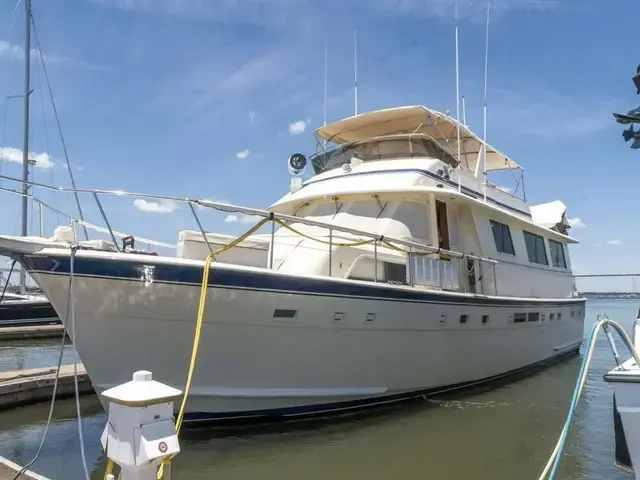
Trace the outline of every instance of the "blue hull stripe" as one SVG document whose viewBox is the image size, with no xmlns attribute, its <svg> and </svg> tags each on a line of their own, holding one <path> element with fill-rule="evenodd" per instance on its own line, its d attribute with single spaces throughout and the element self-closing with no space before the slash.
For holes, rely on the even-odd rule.
<svg viewBox="0 0 640 480">
<path fill-rule="evenodd" d="M 561 353 L 537 363 L 501 374 L 475 381 L 468 382 L 410 392 L 401 394 L 332 403 L 300 406 L 276 409 L 218 413 L 192 412 L 185 414 L 185 421 L 191 424 L 204 423 L 230 423 L 234 424 L 289 420 L 293 418 L 306 418 L 323 415 L 337 414 L 401 402 L 425 396 L 434 396 L 443 393 L 486 385 L 520 376 L 524 376 L 569 356 L 577 354 L 581 343 L 576 341 L 576 345 Z"/>
<path fill-rule="evenodd" d="M 362 172 L 349 173 L 327 178 L 317 179 L 311 179 L 305 182 L 305 186 L 326 181 L 339 179 L 353 176 L 370 175 L 396 173 L 417 173 L 434 179 L 442 183 L 459 189 L 459 184 L 451 180 L 446 180 L 434 173 L 427 170 L 411 168 L 413 169 L 395 169 L 381 170 Z M 496 205 L 531 219 L 531 214 L 505 204 L 487 196 L 487 200 Z M 484 194 L 478 192 L 461 184 L 460 186 L 461 191 L 470 197 L 478 199 L 484 199 Z"/>
<path fill-rule="evenodd" d="M 209 278 L 209 287 L 225 289 L 237 289 L 294 294 L 356 298 L 417 303 L 458 304 L 506 307 L 530 307 L 534 308 L 558 306 L 579 306 L 584 304 L 585 299 L 538 300 L 534 299 L 520 300 L 459 294 L 455 295 L 375 283 L 366 284 L 340 279 L 304 277 L 279 274 L 268 270 L 258 271 L 234 269 L 222 264 L 215 264 Z M 139 261 L 123 260 L 108 258 L 89 258 L 80 256 L 75 259 L 73 275 L 143 282 L 148 279 L 158 283 L 201 285 L 203 265 L 179 265 L 164 263 L 145 262 L 142 255 Z M 30 273 L 47 273 L 68 275 L 70 270 L 69 255 L 51 256 L 28 255 L 20 259 Z"/>
</svg>

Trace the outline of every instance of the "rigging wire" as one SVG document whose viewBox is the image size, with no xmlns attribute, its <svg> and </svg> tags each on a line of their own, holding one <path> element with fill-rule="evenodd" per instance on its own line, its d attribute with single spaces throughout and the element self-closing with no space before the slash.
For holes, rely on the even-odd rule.
<svg viewBox="0 0 640 480">
<path fill-rule="evenodd" d="M 50 147 L 48 133 L 46 114 L 44 103 L 41 72 L 40 62 L 44 62 L 41 50 L 38 47 L 38 62 L 36 62 L 37 68 L 37 75 L 41 108 L 43 117 L 43 125 L 45 141 L 45 152 L 50 155 Z M 53 194 L 53 200 L 54 206 L 58 211 L 57 193 L 54 189 Z M 56 185 L 54 175 L 53 168 L 49 168 L 49 170 L 52 185 Z M 61 224 L 60 216 L 56 213 L 58 224 Z"/>
<path fill-rule="evenodd" d="M 79 389 L 78 381 L 77 362 L 74 362 L 74 380 L 75 398 L 77 419 L 80 447 L 81 459 L 86 480 L 90 480 L 89 470 L 88 470 L 86 457 L 82 424 L 82 418 L 80 406 Z M 71 247 L 70 258 L 70 274 L 69 293 L 71 301 L 68 309 L 71 313 L 70 324 L 71 324 L 70 333 L 75 346 L 76 341 L 75 320 L 75 310 L 74 277 L 74 264 L 78 246 L 75 245 Z"/>
<path fill-rule="evenodd" d="M 0 301 L 1 303 L 5 295 L 7 289 L 10 284 L 10 279 L 17 261 L 13 259 L 4 287 L 0 296 Z"/>
<path fill-rule="evenodd" d="M 62 342 L 60 348 L 56 373 L 48 416 L 42 438 L 37 451 L 33 459 L 29 462 L 14 476 L 12 480 L 16 480 L 28 470 L 38 459 L 43 449 L 48 433 L 49 428 L 52 420 L 56 397 L 59 380 L 60 368 L 61 368 L 66 339 L 66 330 L 64 330 L 62 336 Z M 72 279 L 70 276 L 68 290 L 67 305 L 69 305 L 71 301 L 71 283 Z M 64 324 L 67 324 L 70 310 L 68 307 Z"/>
<path fill-rule="evenodd" d="M 8 103 L 8 99 L 17 98 L 17 96 L 7 95 L 6 94 L 4 104 L 2 133 L 0 137 L 0 173 L 1 175 L 4 162 L 2 160 L 5 144 L 5 139 L 7 119 Z M 10 32 L 14 31 L 18 16 L 18 11 L 22 0 L 17 0 L 11 14 L 12 19 L 11 26 L 9 30 Z M 11 63 L 8 74 L 8 80 L 7 84 L 9 89 L 12 83 L 17 58 L 14 56 Z M 0 179 L 0 187 L 2 184 L 2 179 Z"/>
<path fill-rule="evenodd" d="M 44 76 L 46 81 L 58 132 L 63 150 L 66 164 L 73 189 L 75 190 L 76 186 L 72 168 L 70 162 L 65 139 L 63 133 L 57 109 L 51 86 L 45 61 L 34 17 L 35 16 L 31 15 L 31 23 L 33 27 L 34 38 L 41 57 Z M 77 192 L 74 192 L 77 207 L 80 219 L 84 221 L 84 217 Z M 86 241 L 89 240 L 87 228 L 83 226 Z"/>
</svg>

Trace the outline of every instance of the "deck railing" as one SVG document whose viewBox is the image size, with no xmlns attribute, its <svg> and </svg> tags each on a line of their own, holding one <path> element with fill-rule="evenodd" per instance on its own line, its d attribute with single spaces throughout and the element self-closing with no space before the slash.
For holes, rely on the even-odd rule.
<svg viewBox="0 0 640 480">
<path fill-rule="evenodd" d="M 474 271 L 477 264 L 479 268 L 479 277 L 474 273 L 480 283 L 480 293 L 497 295 L 496 260 L 431 246 L 414 240 L 407 240 L 295 216 L 230 204 L 206 200 L 163 195 L 138 193 L 134 192 L 56 187 L 28 180 L 29 186 L 57 192 L 73 193 L 91 196 L 95 202 L 106 227 L 106 230 L 76 218 L 50 206 L 32 194 L 25 194 L 16 190 L 0 187 L 0 191 L 30 198 L 39 205 L 82 225 L 98 231 L 102 230 L 108 232 L 117 250 L 122 251 L 118 243 L 117 236 L 126 236 L 113 230 L 100 200 L 100 195 L 171 201 L 188 205 L 204 241 L 211 255 L 215 253 L 193 205 L 230 213 L 235 213 L 259 217 L 268 220 L 271 224 L 271 247 L 269 251 L 268 268 L 273 269 L 274 240 L 277 223 L 282 224 L 300 223 L 306 225 L 320 227 L 328 230 L 329 265 L 331 265 L 334 246 L 334 231 L 345 233 L 360 239 L 369 239 L 373 245 L 375 270 L 374 281 L 378 282 L 378 252 L 380 244 L 406 253 L 407 283 L 412 286 L 423 286 L 451 290 L 475 291 L 466 279 L 460 282 L 460 268 L 444 265 L 444 261 L 438 260 L 442 256 L 460 265 L 467 264 L 463 260 L 472 261 Z M 494 284 L 493 292 L 483 292 L 483 264 L 492 268 Z M 20 184 L 24 183 L 21 179 L 0 175 L 2 179 Z M 171 245 L 135 237 L 145 243 L 158 245 L 166 247 Z M 430 276 L 425 273 L 430 267 L 439 274 Z"/>
</svg>

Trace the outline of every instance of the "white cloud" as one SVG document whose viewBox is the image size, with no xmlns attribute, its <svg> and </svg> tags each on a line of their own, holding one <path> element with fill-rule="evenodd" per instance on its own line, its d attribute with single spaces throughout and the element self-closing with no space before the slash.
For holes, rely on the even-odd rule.
<svg viewBox="0 0 640 480">
<path fill-rule="evenodd" d="M 135 199 L 134 202 L 134 206 L 139 210 L 144 212 L 159 213 L 170 213 L 176 210 L 177 206 L 176 202 L 170 200 L 162 199 L 158 202 L 153 201 L 149 201 L 142 199 Z"/>
<path fill-rule="evenodd" d="M 236 222 L 243 223 L 257 223 L 261 218 L 257 216 L 253 216 L 242 214 L 229 214 L 224 221 L 228 223 L 232 223 Z"/>
<path fill-rule="evenodd" d="M 455 14 L 455 8 L 456 0 L 371 0 L 370 6 L 392 13 L 401 14 L 415 14 L 429 17 L 446 18 L 453 18 Z M 557 0 L 491 0 L 491 13 L 494 20 L 496 16 L 513 11 L 545 12 L 557 9 L 561 3 Z M 486 18 L 486 2 L 480 2 L 476 0 L 457 0 L 459 17 L 474 20 L 480 20 Z"/>
<path fill-rule="evenodd" d="M 309 20 L 313 19 L 312 13 L 322 13 L 323 9 L 315 6 L 311 0 L 217 0 L 213 1 L 199 0 L 91 0 L 94 2 L 110 8 L 117 8 L 125 10 L 136 10 L 171 15 L 178 15 L 205 20 L 220 22 L 238 22 L 239 18 L 244 23 L 252 23 L 264 26 L 278 26 L 291 29 L 291 14 L 298 14 L 297 22 L 308 25 L 302 17 L 305 13 Z"/>
<path fill-rule="evenodd" d="M 297 15 L 298 23 L 308 28 L 311 22 L 305 20 L 316 20 L 323 15 L 330 18 L 326 4 L 339 4 L 342 12 L 352 16 L 360 13 L 360 4 L 354 1 L 340 2 L 315 2 L 311 0 L 220 0 L 213 1 L 192 0 L 91 0 L 107 7 L 129 10 L 139 10 L 174 15 L 182 15 L 216 21 L 236 21 L 239 17 L 244 22 L 278 26 L 291 30 L 291 15 Z M 455 0 L 370 0 L 366 6 L 379 11 L 386 15 L 409 15 L 448 19 L 453 17 Z M 546 12 L 558 9 L 562 0 L 491 0 L 492 15 L 494 19 L 501 14 L 516 11 Z M 475 0 L 458 0 L 458 12 L 460 17 L 480 21 L 484 16 L 487 2 Z"/>
<path fill-rule="evenodd" d="M 580 218 L 576 217 L 572 218 L 570 218 L 567 220 L 570 226 L 577 229 L 580 228 L 586 228 L 587 226 Z"/>
<path fill-rule="evenodd" d="M 496 190 L 497 189 L 506 193 L 510 193 L 513 191 L 512 188 L 505 186 L 496 186 Z"/>
<path fill-rule="evenodd" d="M 13 58 L 19 58 L 17 59 L 23 58 L 24 54 L 24 50 L 21 46 L 17 45 L 10 44 L 9 42 L 4 41 L 0 41 L 0 57 Z"/>
<path fill-rule="evenodd" d="M 618 246 L 622 244 L 622 241 L 620 240 L 610 240 L 606 242 L 606 245 L 613 246 Z"/>
<path fill-rule="evenodd" d="M 508 82 L 521 85 L 519 90 L 505 89 L 495 89 L 492 95 L 493 99 L 493 110 L 496 114 L 497 121 L 494 128 L 512 129 L 514 124 L 518 125 L 522 134 L 547 140 L 564 141 L 568 137 L 587 137 L 609 128 L 613 125 L 608 116 L 615 106 L 615 102 L 611 99 L 594 96 L 578 101 L 574 95 L 561 93 L 540 84 L 533 84 L 528 80 L 515 76 Z M 589 110 L 582 115 L 576 116 L 573 112 L 578 111 L 585 100 L 590 106 Z"/>
<path fill-rule="evenodd" d="M 107 71 L 113 70 L 108 66 L 90 63 L 55 54 L 42 54 L 46 64 L 54 63 L 65 64 L 74 67 Z M 24 48 L 19 45 L 12 44 L 4 40 L 0 40 L 0 57 L 20 59 L 24 58 Z M 40 52 L 35 49 L 31 49 L 31 57 L 33 61 L 37 60 L 40 56 Z"/>
<path fill-rule="evenodd" d="M 248 114 L 249 120 L 251 125 L 253 125 L 256 117 L 256 112 L 254 111 L 249 111 Z"/>
<path fill-rule="evenodd" d="M 249 157 L 250 153 L 251 152 L 247 149 L 243 150 L 236 153 L 236 157 L 239 159 L 245 159 Z"/>
<path fill-rule="evenodd" d="M 256 90 L 263 89 L 280 81 L 292 67 L 296 61 L 291 52 L 282 50 L 271 50 L 257 55 L 249 56 L 234 51 L 230 48 L 225 48 L 197 63 L 193 68 L 169 81 L 160 92 L 159 99 L 166 101 L 170 98 L 174 101 L 183 101 L 182 98 L 190 104 L 192 109 L 200 109 L 212 105 L 218 105 L 236 95 L 245 94 L 253 94 Z M 176 99 L 176 92 L 180 93 Z"/>
<path fill-rule="evenodd" d="M 0 158 L 9 162 L 22 164 L 23 156 L 23 150 L 11 147 L 0 148 Z M 47 153 L 41 152 L 43 153 L 28 152 L 29 160 L 35 161 L 35 167 L 44 168 L 50 168 L 54 166 L 51 156 Z"/>
<path fill-rule="evenodd" d="M 294 122 L 289 125 L 289 133 L 292 135 L 299 135 L 303 133 L 306 129 L 308 125 L 307 121 L 302 120 L 301 120 Z"/>
</svg>

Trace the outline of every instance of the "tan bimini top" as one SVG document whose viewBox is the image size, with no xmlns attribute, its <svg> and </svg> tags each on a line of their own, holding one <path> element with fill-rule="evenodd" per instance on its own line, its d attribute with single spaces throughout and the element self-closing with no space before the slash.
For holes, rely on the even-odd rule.
<svg viewBox="0 0 640 480">
<path fill-rule="evenodd" d="M 347 118 L 319 128 L 315 133 L 319 138 L 339 145 L 387 135 L 404 134 L 424 134 L 429 136 L 449 152 L 457 153 L 458 121 L 446 114 L 421 106 L 406 106 L 370 112 Z M 484 144 L 483 140 L 476 135 L 467 127 L 460 123 L 460 141 L 461 163 L 474 171 L 478 160 L 478 155 Z M 486 170 L 523 169 L 517 163 L 487 144 Z"/>
</svg>

